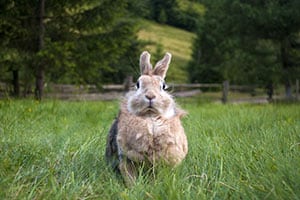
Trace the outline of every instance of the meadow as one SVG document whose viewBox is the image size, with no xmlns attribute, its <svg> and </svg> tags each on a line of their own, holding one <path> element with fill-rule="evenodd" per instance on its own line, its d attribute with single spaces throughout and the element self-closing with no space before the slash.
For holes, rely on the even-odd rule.
<svg viewBox="0 0 300 200">
<path fill-rule="evenodd" d="M 118 111 L 118 102 L 70 102 L 54 100 L 46 100 L 42 102 L 31 100 L 0 100 L 0 199 L 138 199 L 277 199 L 300 199 L 300 104 L 275 104 L 253 105 L 248 104 L 232 105 L 226 105 L 202 102 L 194 99 L 178 99 L 179 104 L 190 113 L 183 121 L 189 142 L 189 152 L 187 157 L 180 166 L 174 169 L 164 168 L 158 169 L 155 174 L 141 175 L 133 188 L 126 188 L 119 176 L 115 175 L 107 166 L 103 157 L 107 133 L 114 118 Z"/>
</svg>

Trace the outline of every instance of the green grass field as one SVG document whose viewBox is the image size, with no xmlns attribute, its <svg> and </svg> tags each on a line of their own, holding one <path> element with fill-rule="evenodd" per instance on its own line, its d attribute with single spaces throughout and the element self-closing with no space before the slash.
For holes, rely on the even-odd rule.
<svg viewBox="0 0 300 200">
<path fill-rule="evenodd" d="M 111 123 L 117 113 L 118 107 L 118 102 L 68 102 L 49 100 L 40 103 L 32 100 L 0 100 L 0 199 L 134 199 L 192 199 L 300 199 L 300 104 L 248 105 L 226 105 L 207 103 L 200 103 L 192 99 L 178 99 L 178 103 L 190 113 L 183 121 L 189 141 L 189 152 L 187 157 L 181 165 L 175 169 L 162 168 L 158 170 L 155 176 L 147 175 L 140 176 L 134 188 L 126 188 L 121 179 L 108 169 L 103 157 L 107 133 Z"/>
</svg>

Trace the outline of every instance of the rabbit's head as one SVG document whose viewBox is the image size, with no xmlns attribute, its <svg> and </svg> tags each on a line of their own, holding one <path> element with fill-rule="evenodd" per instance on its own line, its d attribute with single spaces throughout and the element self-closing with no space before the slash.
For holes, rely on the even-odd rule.
<svg viewBox="0 0 300 200">
<path fill-rule="evenodd" d="M 128 98 L 127 107 L 130 113 L 141 116 L 149 116 L 147 115 L 156 116 L 161 116 L 165 118 L 172 118 L 175 114 L 175 103 L 171 95 L 167 93 L 166 88 L 167 87 L 164 80 L 171 60 L 171 53 L 166 53 L 163 59 L 156 63 L 156 64 L 153 70 L 150 60 L 150 54 L 145 50 L 140 57 L 140 65 L 141 75 L 136 82 L 136 86 L 135 91 L 128 93 Z"/>
</svg>

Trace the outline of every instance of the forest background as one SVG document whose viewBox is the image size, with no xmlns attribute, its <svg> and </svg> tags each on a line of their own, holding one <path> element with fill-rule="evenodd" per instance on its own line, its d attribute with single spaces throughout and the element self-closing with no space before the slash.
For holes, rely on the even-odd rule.
<svg viewBox="0 0 300 200">
<path fill-rule="evenodd" d="M 142 33 L 147 33 L 147 27 L 155 22 L 163 26 L 170 26 L 179 28 L 193 35 L 192 47 L 183 48 L 178 46 L 182 52 L 192 52 L 184 58 L 186 62 L 181 62 L 182 57 L 175 54 L 174 59 L 174 66 L 168 80 L 172 82 L 211 83 L 220 82 L 227 80 L 235 84 L 255 84 L 262 87 L 274 87 L 284 84 L 287 96 L 291 95 L 292 85 L 296 79 L 300 79 L 300 0 L 217 0 L 213 1 L 205 0 L 124 0 L 93 0 L 87 1 L 81 0 L 53 1 L 41 0 L 36 1 L 24 0 L 5 0 L 0 3 L 0 82 L 12 85 L 11 94 L 18 97 L 34 92 L 36 99 L 42 99 L 46 83 L 78 84 L 94 84 L 98 86 L 107 83 L 122 83 L 128 75 L 138 76 L 138 59 L 141 52 L 146 49 L 151 50 L 153 62 L 159 59 L 166 51 L 171 51 L 159 41 L 154 42 L 141 37 Z M 158 29 L 159 33 L 166 29 Z M 175 36 L 170 34 L 169 39 Z"/>
</svg>

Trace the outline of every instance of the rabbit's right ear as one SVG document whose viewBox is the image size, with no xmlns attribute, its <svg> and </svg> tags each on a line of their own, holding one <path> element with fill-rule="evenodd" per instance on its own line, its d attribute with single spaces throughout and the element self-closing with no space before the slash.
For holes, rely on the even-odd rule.
<svg viewBox="0 0 300 200">
<path fill-rule="evenodd" d="M 169 53 L 167 52 L 164 57 L 163 59 L 158 62 L 157 63 L 155 66 L 153 74 L 158 75 L 162 77 L 162 79 L 165 79 L 167 71 L 169 67 L 170 62 L 172 57 L 171 53 Z"/>
<path fill-rule="evenodd" d="M 150 75 L 151 72 L 152 74 L 152 66 L 150 62 L 150 54 L 146 51 L 145 51 L 141 54 L 140 59 L 140 70 L 142 75 Z"/>
</svg>

